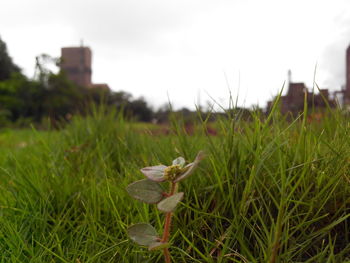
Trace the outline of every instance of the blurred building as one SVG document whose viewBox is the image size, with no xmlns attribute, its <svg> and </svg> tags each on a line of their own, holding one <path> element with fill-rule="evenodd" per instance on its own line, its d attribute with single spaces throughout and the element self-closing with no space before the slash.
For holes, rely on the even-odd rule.
<svg viewBox="0 0 350 263">
<path fill-rule="evenodd" d="M 343 101 L 345 105 L 350 105 L 350 45 L 347 49 L 346 54 L 346 80 L 345 89 L 342 90 L 343 94 Z"/>
<path fill-rule="evenodd" d="M 304 83 L 295 83 L 291 82 L 291 74 L 289 70 L 288 75 L 288 90 L 286 95 L 280 97 L 281 105 L 281 110 L 283 114 L 288 112 L 295 113 L 303 111 L 304 105 L 305 93 L 307 93 L 306 99 L 308 106 L 313 106 L 316 108 L 323 108 L 327 107 L 327 103 L 331 107 L 335 107 L 339 103 L 343 107 L 350 108 L 350 46 L 347 47 L 346 54 L 346 67 L 345 86 L 343 86 L 341 90 L 336 91 L 332 94 L 333 100 L 328 90 L 329 89 L 320 89 L 318 95 L 308 91 Z M 268 110 L 270 110 L 273 104 L 273 101 L 268 101 Z"/>
<path fill-rule="evenodd" d="M 308 106 L 316 108 L 326 108 L 327 104 L 331 107 L 335 107 L 335 101 L 330 98 L 328 89 L 320 89 L 318 94 L 312 93 L 314 92 L 309 92 L 307 88 L 304 83 L 294 83 L 290 82 L 289 84 L 288 91 L 286 95 L 281 97 L 281 110 L 283 114 L 289 112 L 296 113 L 304 111 L 304 101 L 306 100 Z"/>
<path fill-rule="evenodd" d="M 318 93 L 310 92 L 308 90 L 304 83 L 300 82 L 293 83 L 291 80 L 291 73 L 289 70 L 288 75 L 288 87 L 287 94 L 280 97 L 280 106 L 281 112 L 285 114 L 289 112 L 293 114 L 297 114 L 304 111 L 304 102 L 306 101 L 308 107 L 313 107 L 319 109 L 330 107 L 335 107 L 336 103 L 334 99 L 330 98 L 330 95 L 328 89 L 320 89 Z M 268 101 L 268 109 L 272 109 L 271 108 L 273 104 L 273 101 Z"/>
<path fill-rule="evenodd" d="M 61 60 L 60 67 L 61 71 L 65 72 L 68 78 L 77 85 L 89 88 L 109 88 L 107 84 L 92 84 L 92 53 L 90 47 L 79 46 L 81 47 L 63 47 L 61 50 Z"/>
</svg>

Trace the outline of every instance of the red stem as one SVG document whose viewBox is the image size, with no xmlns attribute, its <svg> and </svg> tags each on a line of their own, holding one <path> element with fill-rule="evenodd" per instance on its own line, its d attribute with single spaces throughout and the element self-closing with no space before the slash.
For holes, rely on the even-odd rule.
<svg viewBox="0 0 350 263">
<path fill-rule="evenodd" d="M 164 248 L 163 251 L 165 259 L 165 262 L 167 263 L 171 263 L 170 253 L 168 249 L 169 248 Z"/>
<path fill-rule="evenodd" d="M 168 242 L 170 235 L 171 218 L 172 214 L 173 213 L 170 212 L 166 213 L 166 215 L 164 229 L 163 236 L 161 242 L 165 242 L 164 243 Z"/>
<path fill-rule="evenodd" d="M 166 214 L 164 227 L 163 236 L 161 240 L 162 243 L 166 243 L 169 241 L 170 233 L 171 222 L 172 212 L 167 212 Z M 166 263 L 171 263 L 170 253 L 169 252 L 168 248 L 164 248 L 163 251 Z M 168 195 L 168 196 L 172 196 L 175 192 L 176 188 L 176 183 L 172 182 L 171 185 L 171 189 L 169 194 Z"/>
</svg>

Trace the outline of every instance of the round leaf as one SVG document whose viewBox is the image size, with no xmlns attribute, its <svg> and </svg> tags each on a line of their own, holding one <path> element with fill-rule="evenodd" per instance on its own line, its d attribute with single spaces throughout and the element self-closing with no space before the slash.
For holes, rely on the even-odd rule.
<svg viewBox="0 0 350 263">
<path fill-rule="evenodd" d="M 164 196 L 163 195 L 164 190 L 162 188 L 158 183 L 147 179 L 143 179 L 135 182 L 129 185 L 126 189 L 130 196 L 134 198 L 143 202 L 151 204 L 155 204 L 162 200 Z"/>
<path fill-rule="evenodd" d="M 184 195 L 183 191 L 178 193 L 164 199 L 160 202 L 158 203 L 157 207 L 160 211 L 167 212 L 171 212 L 175 209 L 177 205 L 182 199 Z"/>
<path fill-rule="evenodd" d="M 159 166 L 154 166 L 142 168 L 141 171 L 146 177 L 153 181 L 160 182 L 162 182 L 166 180 L 166 179 L 164 176 L 164 170 L 168 167 L 164 165 L 157 165 Z"/>
<path fill-rule="evenodd" d="M 154 227 L 149 224 L 145 223 L 139 223 L 131 226 L 127 229 L 128 236 L 136 243 L 143 246 L 149 246 L 152 244 L 156 243 L 158 240 L 157 232 Z"/>
</svg>

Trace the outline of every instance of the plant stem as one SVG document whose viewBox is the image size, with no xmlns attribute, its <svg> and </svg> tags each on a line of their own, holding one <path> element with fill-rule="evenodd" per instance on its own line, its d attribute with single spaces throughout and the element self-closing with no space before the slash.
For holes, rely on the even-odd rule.
<svg viewBox="0 0 350 263">
<path fill-rule="evenodd" d="M 164 247 L 163 252 L 165 258 L 165 262 L 167 263 L 171 263 L 170 253 L 168 249 L 169 248 L 165 248 Z"/>
<path fill-rule="evenodd" d="M 171 220 L 172 214 L 173 213 L 170 212 L 166 213 L 166 216 L 165 221 L 163 234 L 162 241 L 163 242 L 165 243 L 168 242 L 170 236 L 170 232 Z"/>
<path fill-rule="evenodd" d="M 170 233 L 171 222 L 172 212 L 167 212 L 165 216 L 165 221 L 163 235 L 161 242 L 165 243 L 169 241 Z M 164 248 L 163 251 L 166 263 L 171 263 L 170 253 L 168 248 Z M 176 187 L 176 183 L 172 182 L 171 185 L 171 189 L 169 195 L 170 196 L 171 196 L 175 193 Z"/>
</svg>

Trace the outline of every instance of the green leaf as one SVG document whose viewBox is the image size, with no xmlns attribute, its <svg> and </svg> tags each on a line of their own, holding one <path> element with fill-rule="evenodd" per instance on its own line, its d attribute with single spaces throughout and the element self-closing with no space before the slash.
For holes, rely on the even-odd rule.
<svg viewBox="0 0 350 263">
<path fill-rule="evenodd" d="M 143 246 L 149 246 L 157 242 L 158 242 L 159 238 L 157 232 L 154 227 L 149 224 L 145 223 L 139 223 L 131 226 L 127 229 L 128 236 L 136 243 Z"/>
<path fill-rule="evenodd" d="M 160 202 L 158 203 L 157 207 L 160 211 L 167 212 L 171 212 L 175 209 L 177 205 L 183 198 L 184 194 L 183 192 L 180 192 L 164 199 Z"/>
<path fill-rule="evenodd" d="M 185 159 L 183 157 L 179 157 L 177 158 L 174 160 L 173 160 L 172 164 L 175 165 L 179 165 L 181 168 L 184 167 L 185 163 Z"/>
<path fill-rule="evenodd" d="M 126 189 L 130 196 L 134 198 L 143 202 L 151 204 L 155 204 L 162 200 L 164 196 L 163 195 L 164 190 L 162 188 L 159 183 L 147 179 L 143 179 L 135 182 L 129 185 Z"/>
<path fill-rule="evenodd" d="M 164 165 L 157 165 L 159 166 L 154 166 L 142 168 L 141 171 L 147 178 L 153 181 L 160 182 L 162 182 L 166 180 L 166 179 L 164 176 L 164 170 L 168 167 Z"/>
<path fill-rule="evenodd" d="M 148 248 L 150 251 L 159 250 L 170 246 L 170 244 L 168 243 L 159 242 L 155 242 L 151 244 L 148 247 Z"/>
<path fill-rule="evenodd" d="M 191 163 L 187 165 L 183 168 L 184 173 L 179 177 L 175 180 L 174 179 L 174 183 L 176 183 L 184 179 L 193 173 L 193 172 L 198 165 L 200 161 L 204 158 L 204 152 L 202 151 L 200 151 L 197 155 L 194 161 L 194 162 Z"/>
</svg>

